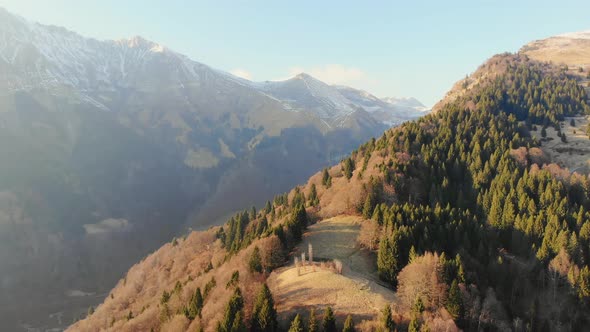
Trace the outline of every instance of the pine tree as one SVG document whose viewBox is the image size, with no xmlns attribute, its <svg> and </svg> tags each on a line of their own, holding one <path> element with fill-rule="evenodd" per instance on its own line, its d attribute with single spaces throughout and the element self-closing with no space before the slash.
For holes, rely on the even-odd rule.
<svg viewBox="0 0 590 332">
<path fill-rule="evenodd" d="M 587 265 L 580 271 L 579 282 L 579 297 L 582 299 L 586 299 L 590 298 L 590 269 Z"/>
<path fill-rule="evenodd" d="M 308 332 L 318 332 L 317 320 L 316 317 L 315 313 L 315 309 L 312 308 L 310 311 L 309 324 L 308 328 Z"/>
<path fill-rule="evenodd" d="M 319 198 L 318 200 L 316 185 L 314 184 L 312 184 L 310 188 L 310 191 L 308 195 L 309 205 L 312 206 L 317 206 L 319 203 Z"/>
<path fill-rule="evenodd" d="M 251 255 L 248 263 L 250 272 L 254 273 L 255 272 L 260 273 L 263 271 L 261 255 L 258 246 L 255 246 Z"/>
<path fill-rule="evenodd" d="M 270 201 L 267 201 L 264 209 L 265 214 L 269 214 L 271 212 L 272 208 L 272 206 Z"/>
<path fill-rule="evenodd" d="M 421 296 L 417 296 L 414 302 L 414 304 L 412 310 L 412 314 L 416 315 L 420 315 L 425 309 L 424 303 L 423 302 Z"/>
<path fill-rule="evenodd" d="M 408 327 L 408 332 L 420 332 L 420 323 L 418 318 L 415 314 L 412 318 Z"/>
<path fill-rule="evenodd" d="M 465 283 L 466 279 L 465 280 L 465 275 L 464 266 L 461 258 L 459 254 L 457 254 L 455 260 L 457 267 L 457 279 L 458 283 Z"/>
<path fill-rule="evenodd" d="M 245 328 L 242 317 L 242 310 L 244 305 L 244 301 L 241 292 L 240 288 L 236 288 L 225 309 L 225 312 L 222 320 L 218 323 L 217 328 L 217 332 L 237 332 L 244 331 Z"/>
<path fill-rule="evenodd" d="M 446 305 L 447 310 L 456 322 L 462 321 L 463 311 L 464 311 L 463 304 L 460 292 L 458 285 L 457 280 L 453 280 L 453 281 L 449 290 L 448 297 Z"/>
<path fill-rule="evenodd" d="M 247 330 L 246 326 L 243 319 L 243 315 L 242 311 L 238 311 L 236 315 L 231 327 L 230 332 L 246 332 Z"/>
<path fill-rule="evenodd" d="M 331 177 L 327 168 L 326 167 L 323 171 L 322 176 L 322 185 L 324 185 L 324 187 L 329 188 L 331 185 Z"/>
<path fill-rule="evenodd" d="M 376 203 L 375 199 L 375 195 L 372 193 L 368 193 L 365 200 L 363 207 L 362 213 L 364 218 L 366 219 L 370 219 L 373 215 L 373 211 L 375 208 Z"/>
<path fill-rule="evenodd" d="M 346 319 L 344 324 L 343 331 L 344 332 L 355 332 L 355 329 L 353 320 L 351 315 L 349 314 Z"/>
<path fill-rule="evenodd" d="M 196 317 L 200 317 L 204 302 L 204 300 L 200 288 L 197 288 L 195 292 L 191 297 L 188 308 L 185 308 L 184 313 L 186 317 L 190 320 L 194 320 Z"/>
<path fill-rule="evenodd" d="M 503 213 L 502 208 L 502 201 L 501 197 L 497 194 L 493 197 L 488 217 L 489 224 L 495 227 L 501 227 L 502 225 L 502 217 Z"/>
<path fill-rule="evenodd" d="M 384 308 L 382 312 L 382 324 L 385 332 L 392 332 L 394 331 L 396 326 L 392 316 L 391 306 L 388 303 Z"/>
<path fill-rule="evenodd" d="M 287 223 L 289 230 L 293 237 L 294 241 L 300 241 L 302 238 L 303 232 L 307 226 L 307 222 L 308 218 L 305 208 L 301 205 L 297 205 L 294 210 L 290 219 Z"/>
<path fill-rule="evenodd" d="M 239 281 L 239 271 L 237 270 L 233 272 L 231 277 L 227 284 L 226 283 L 226 288 L 234 287 L 235 285 L 237 288 Z"/>
<path fill-rule="evenodd" d="M 412 263 L 417 256 L 417 254 L 414 246 L 412 245 L 409 252 L 408 259 L 408 263 Z"/>
<path fill-rule="evenodd" d="M 293 320 L 288 331 L 291 332 L 303 332 L 303 328 L 300 315 L 298 313 Z"/>
<path fill-rule="evenodd" d="M 272 332 L 277 330 L 277 315 L 272 296 L 270 290 L 266 284 L 263 284 L 261 289 L 258 294 L 255 301 L 252 313 L 252 331 L 263 332 Z"/>
<path fill-rule="evenodd" d="M 378 272 L 381 279 L 389 283 L 394 287 L 397 285 L 397 274 L 399 271 L 399 257 L 398 243 L 397 236 L 394 235 L 391 239 L 386 235 L 383 235 L 380 241 L 379 246 L 377 261 Z"/>
<path fill-rule="evenodd" d="M 342 169 L 343 173 L 348 180 L 351 178 L 354 170 L 354 163 L 351 157 L 344 159 Z"/>
<path fill-rule="evenodd" d="M 323 332 L 336 332 L 336 324 L 334 314 L 331 307 L 329 305 L 324 312 L 323 325 Z"/>
</svg>

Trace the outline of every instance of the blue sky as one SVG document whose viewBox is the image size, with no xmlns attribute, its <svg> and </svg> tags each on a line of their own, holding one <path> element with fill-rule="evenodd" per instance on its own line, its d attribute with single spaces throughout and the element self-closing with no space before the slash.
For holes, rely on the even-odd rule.
<svg viewBox="0 0 590 332">
<path fill-rule="evenodd" d="M 283 79 L 303 70 L 325 81 L 364 89 L 378 96 L 414 96 L 430 106 L 441 98 L 454 82 L 476 69 L 478 65 L 493 54 L 508 51 L 513 52 L 529 41 L 561 33 L 590 29 L 590 1 L 507 1 L 501 0 L 441 1 L 305 1 L 251 1 L 109 0 L 96 1 L 78 0 L 0 0 L 0 6 L 33 21 L 63 26 L 87 36 L 102 39 L 117 39 L 139 35 L 167 46 L 196 60 L 217 68 L 234 72 L 254 80 L 270 80 Z"/>
</svg>

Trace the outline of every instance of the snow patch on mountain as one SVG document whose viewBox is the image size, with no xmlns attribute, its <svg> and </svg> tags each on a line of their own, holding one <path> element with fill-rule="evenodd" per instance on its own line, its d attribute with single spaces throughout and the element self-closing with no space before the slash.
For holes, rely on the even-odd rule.
<svg viewBox="0 0 590 332">
<path fill-rule="evenodd" d="M 590 40 L 590 30 L 585 30 L 587 31 L 583 31 L 566 33 L 558 35 L 556 36 L 559 37 L 573 39 L 586 39 Z"/>
<path fill-rule="evenodd" d="M 378 122 L 390 125 L 395 125 L 421 115 L 426 108 L 415 99 L 380 99 L 365 91 L 342 86 L 329 85 L 305 73 L 283 81 L 253 82 L 213 68 L 192 60 L 161 45 L 138 36 L 124 39 L 102 41 L 84 37 L 65 28 L 30 22 L 18 16 L 12 15 L 0 7 L 0 67 L 4 61 L 7 65 L 4 75 L 0 76 L 0 89 L 11 91 L 43 88 L 49 91 L 72 87 L 72 92 L 80 101 L 105 110 L 109 110 L 109 99 L 103 97 L 128 89 L 151 92 L 158 86 L 175 87 L 181 90 L 189 85 L 196 86 L 214 84 L 224 90 L 223 94 L 231 94 L 238 86 L 250 89 L 252 93 L 279 103 L 285 112 L 305 112 L 317 117 L 329 128 L 344 126 L 351 119 L 359 119 L 359 112 L 366 112 Z"/>
</svg>

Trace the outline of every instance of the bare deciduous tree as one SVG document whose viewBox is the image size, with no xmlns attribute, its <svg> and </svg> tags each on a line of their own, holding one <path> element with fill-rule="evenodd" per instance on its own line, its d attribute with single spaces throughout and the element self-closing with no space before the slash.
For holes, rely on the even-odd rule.
<svg viewBox="0 0 590 332">
<path fill-rule="evenodd" d="M 420 297 L 425 306 L 435 310 L 443 305 L 446 294 L 446 285 L 443 280 L 441 274 L 441 268 L 439 262 L 439 258 L 437 254 L 427 252 L 424 256 L 417 257 L 414 261 L 403 268 L 398 275 L 398 294 L 405 308 L 410 309 L 418 297 Z"/>
<path fill-rule="evenodd" d="M 556 257 L 550 261 L 549 266 L 549 274 L 551 278 L 553 285 L 553 296 L 555 301 L 556 296 L 556 292 L 562 280 L 567 280 L 567 276 L 569 271 L 573 264 L 569 255 L 566 250 L 562 248 Z"/>
<path fill-rule="evenodd" d="M 379 242 L 379 238 L 381 234 L 379 225 L 375 221 L 369 220 L 371 221 L 366 221 L 361 224 L 361 229 L 357 240 L 360 244 L 362 246 L 369 249 L 374 250 L 378 249 Z"/>
</svg>

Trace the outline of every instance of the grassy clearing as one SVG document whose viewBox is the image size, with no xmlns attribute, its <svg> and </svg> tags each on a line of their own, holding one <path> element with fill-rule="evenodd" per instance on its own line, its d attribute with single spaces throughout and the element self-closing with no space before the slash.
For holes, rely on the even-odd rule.
<svg viewBox="0 0 590 332">
<path fill-rule="evenodd" d="M 560 137 L 557 136 L 557 132 L 553 127 L 546 128 L 547 136 L 541 147 L 545 154 L 549 156 L 552 162 L 569 169 L 571 171 L 575 171 L 586 174 L 590 171 L 590 141 L 586 132 L 588 124 L 588 118 L 584 116 L 573 117 L 575 121 L 575 126 L 570 125 L 571 118 L 567 118 L 562 123 L 561 131 L 566 134 L 567 142 L 562 142 Z M 533 135 L 540 136 L 540 129 L 536 132 L 532 132 Z"/>
<path fill-rule="evenodd" d="M 393 291 L 376 283 L 374 259 L 369 252 L 360 249 L 356 243 L 356 239 L 360 230 L 360 218 L 352 216 L 340 216 L 323 221 L 311 226 L 295 253 L 299 256 L 302 250 L 306 251 L 310 242 L 313 246 L 315 260 L 339 259 L 343 264 L 343 271 L 342 275 L 335 273 L 332 269 L 313 268 L 309 266 L 302 268 L 299 275 L 296 269 L 292 264 L 274 272 L 270 275 L 268 282 L 276 302 L 281 321 L 287 321 L 298 312 L 307 315 L 310 308 L 314 307 L 318 313 L 322 312 L 327 305 L 332 306 L 336 313 L 338 322 L 342 323 L 346 314 L 352 314 L 358 327 L 369 326 L 368 322 L 361 323 L 365 320 L 370 320 L 377 317 L 385 305 L 395 301 L 395 295 Z"/>
</svg>

